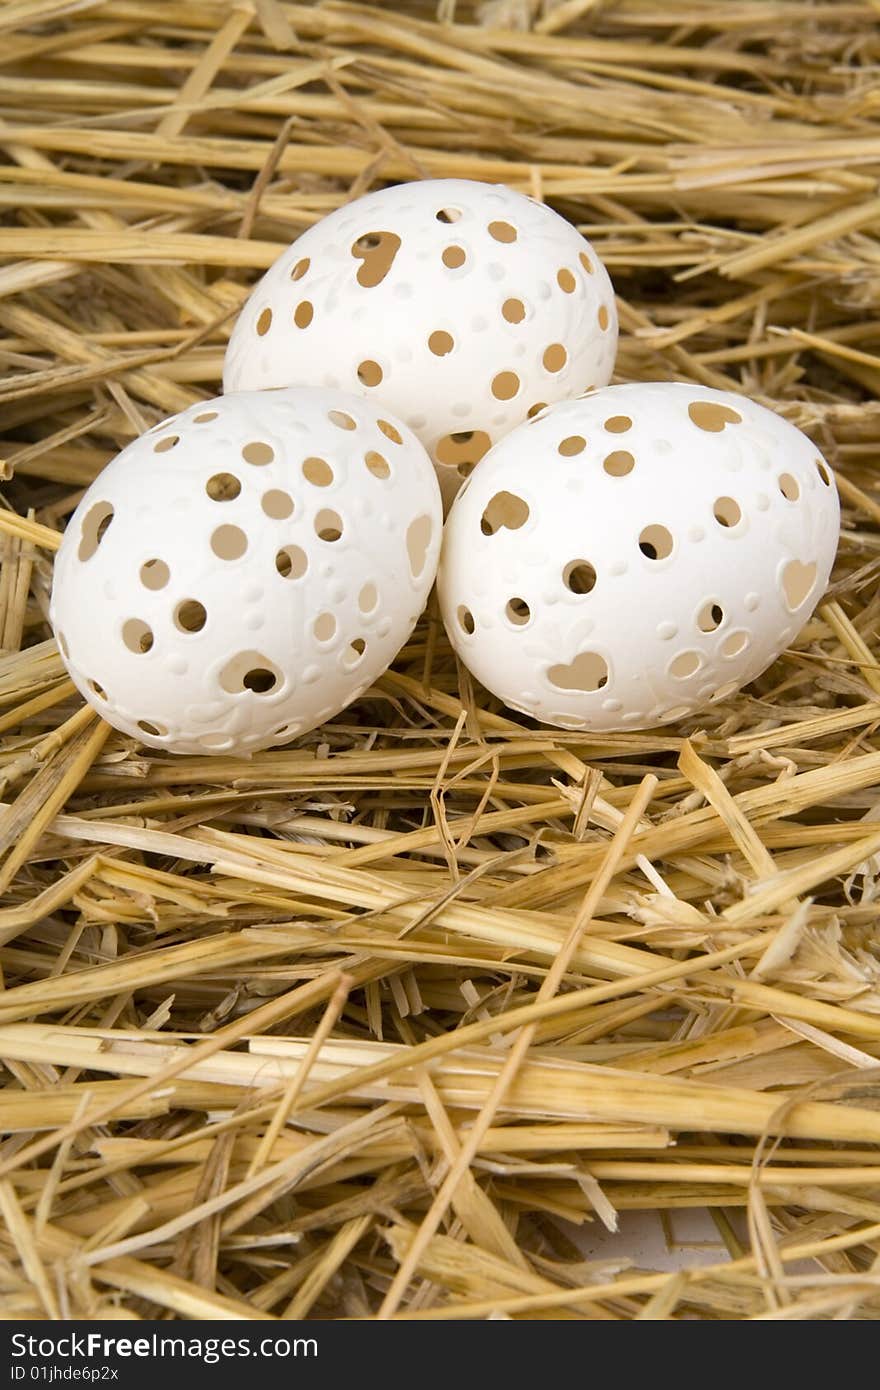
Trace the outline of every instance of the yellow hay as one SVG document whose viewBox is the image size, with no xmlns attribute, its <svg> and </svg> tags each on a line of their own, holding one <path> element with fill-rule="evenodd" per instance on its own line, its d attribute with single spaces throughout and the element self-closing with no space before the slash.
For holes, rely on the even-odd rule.
<svg viewBox="0 0 880 1390">
<path fill-rule="evenodd" d="M 877 6 L 867 0 L 599 0 L 412 0 L 400 5 L 213 0 L 11 0 L 0 11 L 0 922 L 0 1292 L 12 1317 L 741 1319 L 877 1318 L 880 1307 L 880 958 L 880 792 L 880 486 L 880 313 L 877 103 L 868 76 L 880 62 Z M 554 206 L 591 238 L 615 279 L 622 327 L 618 379 L 681 379 L 751 394 L 809 432 L 833 465 L 844 511 L 840 552 L 828 595 L 790 649 L 751 688 L 676 726 L 601 737 L 532 726 L 477 688 L 455 662 L 432 607 L 393 667 L 355 706 L 293 745 L 246 759 L 159 755 L 108 729 L 77 697 L 46 623 L 53 555 L 81 492 L 120 448 L 163 416 L 216 393 L 229 328 L 254 279 L 292 238 L 347 200 L 389 182 L 439 176 L 504 181 Z M 667 1272 L 634 1263 L 626 1225 L 639 1212 L 674 1237 L 679 1213 L 701 1213 L 718 1240 L 710 1261 Z"/>
</svg>

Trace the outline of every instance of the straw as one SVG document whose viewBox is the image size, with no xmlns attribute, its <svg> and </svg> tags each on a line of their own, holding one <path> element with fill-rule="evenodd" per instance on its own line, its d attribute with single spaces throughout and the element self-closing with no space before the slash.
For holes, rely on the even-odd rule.
<svg viewBox="0 0 880 1390">
<path fill-rule="evenodd" d="M 880 981 L 876 937 L 880 891 L 880 599 L 878 152 L 876 112 L 865 77 L 880 61 L 874 3 L 546 0 L 381 4 L 141 0 L 12 0 L 0 13 L 0 889 L 0 1295 L 8 1317 L 71 1318 L 761 1320 L 875 1318 L 880 1310 Z M 47 619 L 54 552 L 83 489 L 140 430 L 217 392 L 230 327 L 254 280 L 304 228 L 369 189 L 426 176 L 498 180 L 546 201 L 590 237 L 614 278 L 622 327 L 617 379 L 682 380 L 747 393 L 806 430 L 833 466 L 843 508 L 842 544 L 828 593 L 792 647 L 751 687 L 671 727 L 603 736 L 544 728 L 501 706 L 458 667 L 432 606 L 389 671 L 350 710 L 293 744 L 248 758 L 164 756 L 114 732 L 84 705 L 61 662 Z M 654 1269 L 628 1235 L 634 1219 L 653 1221 L 684 1268 Z M 698 1213 L 717 1240 L 704 1264 L 680 1236 L 681 1213 Z"/>
</svg>

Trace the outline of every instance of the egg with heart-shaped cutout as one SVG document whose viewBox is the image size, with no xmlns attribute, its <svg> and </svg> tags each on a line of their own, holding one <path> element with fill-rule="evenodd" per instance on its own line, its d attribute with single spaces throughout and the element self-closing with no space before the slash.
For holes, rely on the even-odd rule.
<svg viewBox="0 0 880 1390">
<path fill-rule="evenodd" d="M 224 389 L 257 389 L 295 384 L 336 388 L 364 396 L 400 416 L 421 439 L 432 456 L 447 503 L 487 448 L 541 407 L 611 380 L 617 341 L 617 317 L 611 281 L 595 250 L 568 221 L 544 204 L 504 186 L 459 179 L 417 181 L 378 190 L 340 208 L 305 231 L 260 280 L 237 320 L 225 358 Z"/>
<path fill-rule="evenodd" d="M 371 403 L 331 391 L 294 389 L 229 395 L 200 403 L 159 424 L 124 449 L 93 482 L 73 514 L 56 558 L 50 615 L 63 659 L 80 692 L 110 724 L 151 746 L 171 752 L 242 754 L 289 740 L 331 718 L 363 693 L 383 673 L 413 629 L 432 587 L 440 547 L 442 516 L 437 479 L 424 448 L 404 424 Z"/>
<path fill-rule="evenodd" d="M 782 651 L 809 618 L 828 582 L 839 536 L 839 503 L 831 471 L 812 441 L 786 420 L 745 397 L 680 383 L 639 383 L 605 388 L 550 407 L 506 437 L 485 456 L 459 494 L 447 521 L 437 587 L 447 631 L 461 659 L 481 683 L 515 709 L 564 728 L 608 731 L 644 728 L 683 717 L 724 698 L 758 676 Z"/>
</svg>

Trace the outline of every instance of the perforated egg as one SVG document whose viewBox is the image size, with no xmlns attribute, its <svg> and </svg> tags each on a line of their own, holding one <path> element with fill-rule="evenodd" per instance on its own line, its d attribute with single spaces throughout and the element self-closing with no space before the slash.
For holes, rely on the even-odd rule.
<svg viewBox="0 0 880 1390">
<path fill-rule="evenodd" d="M 444 621 L 461 659 L 486 687 L 514 708 L 561 727 L 591 730 L 637 729 L 676 719 L 729 695 L 761 673 L 797 634 L 825 590 L 839 538 L 839 505 L 831 471 L 811 441 L 791 424 L 746 398 L 684 384 L 617 385 L 553 407 L 506 437 L 480 463 L 456 501 L 447 523 L 438 581 Z"/>
<path fill-rule="evenodd" d="M 74 513 L 56 559 L 50 618 L 68 671 L 85 698 L 114 726 L 154 747 L 180 753 L 243 752 L 287 741 L 339 713 L 384 671 L 412 630 L 433 583 L 441 537 L 441 504 L 434 470 L 421 444 L 403 424 L 368 403 L 330 390 L 230 394 L 191 408 L 154 428 L 123 450 L 91 485 Z"/>
<path fill-rule="evenodd" d="M 569 223 L 543 204 L 505 187 L 464 180 L 426 180 L 379 190 L 343 207 L 308 229 L 273 265 L 253 291 L 232 332 L 223 374 L 226 391 L 308 383 L 342 389 L 379 401 L 416 431 L 435 460 L 445 499 L 450 499 L 474 464 L 492 444 L 542 406 L 609 382 L 614 369 L 618 320 L 610 280 L 594 249 Z"/>
</svg>

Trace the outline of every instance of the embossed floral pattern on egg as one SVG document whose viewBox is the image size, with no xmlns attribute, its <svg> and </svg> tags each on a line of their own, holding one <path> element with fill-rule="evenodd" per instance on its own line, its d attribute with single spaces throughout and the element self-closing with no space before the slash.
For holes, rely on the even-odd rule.
<svg viewBox="0 0 880 1390">
<path fill-rule="evenodd" d="M 616 350 L 617 318 L 611 282 L 594 249 L 568 222 L 544 205 L 509 188 L 464 180 L 426 180 L 376 191 L 336 211 L 306 231 L 276 262 L 256 286 L 232 333 L 224 370 L 224 389 L 235 390 L 301 384 L 336 387 L 377 401 L 406 421 L 431 452 L 447 500 L 491 444 L 548 402 L 567 398 L 611 380 Z"/>
<path fill-rule="evenodd" d="M 508 436 L 487 455 L 459 495 L 447 523 L 437 583 L 450 640 L 469 669 L 508 704 L 547 723 L 575 729 L 620 730 L 673 721 L 729 695 L 759 675 L 798 633 L 826 588 L 839 536 L 839 505 L 831 471 L 811 441 L 785 420 L 746 398 L 685 384 L 653 383 L 610 387 L 552 407 Z"/>
<path fill-rule="evenodd" d="M 385 670 L 417 622 L 433 582 L 441 538 L 441 504 L 435 474 L 423 447 L 406 426 L 372 404 L 330 390 L 294 390 L 232 394 L 193 407 L 155 427 L 122 451 L 94 481 L 71 518 L 56 562 L 50 615 L 64 661 L 84 697 L 114 726 L 153 746 L 180 753 L 242 753 L 286 741 L 336 715 Z"/>
</svg>

